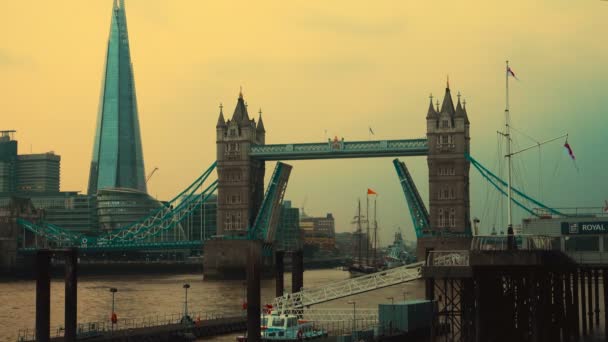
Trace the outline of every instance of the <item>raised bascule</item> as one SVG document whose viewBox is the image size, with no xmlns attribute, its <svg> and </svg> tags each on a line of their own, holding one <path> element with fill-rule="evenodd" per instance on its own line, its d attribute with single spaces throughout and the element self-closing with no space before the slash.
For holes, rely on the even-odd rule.
<svg viewBox="0 0 608 342">
<path fill-rule="evenodd" d="M 217 276 L 232 273 L 243 274 L 245 258 L 238 237 L 245 237 L 253 225 L 263 199 L 265 165 L 266 161 L 419 156 L 427 156 L 429 171 L 429 211 L 425 208 L 412 180 L 399 180 L 411 185 L 403 190 L 413 215 L 412 207 L 407 194 L 415 193 L 418 199 L 416 206 L 419 214 L 423 212 L 427 223 L 418 237 L 418 256 L 421 261 L 429 251 L 447 249 L 463 249 L 469 245 L 471 233 L 469 194 L 469 162 L 464 156 L 470 152 L 469 122 L 465 104 L 460 102 L 460 93 L 455 106 L 448 84 L 441 107 L 436 107 L 431 96 L 427 117 L 427 138 L 416 139 L 366 141 L 347 141 L 335 138 L 326 142 L 310 143 L 266 144 L 266 133 L 261 111 L 257 122 L 250 117 L 242 91 L 239 95 L 235 109 L 230 119 L 226 120 L 221 105 L 216 130 L 218 185 L 218 200 L 217 223 L 219 239 L 206 242 L 204 268 L 206 275 Z"/>
</svg>

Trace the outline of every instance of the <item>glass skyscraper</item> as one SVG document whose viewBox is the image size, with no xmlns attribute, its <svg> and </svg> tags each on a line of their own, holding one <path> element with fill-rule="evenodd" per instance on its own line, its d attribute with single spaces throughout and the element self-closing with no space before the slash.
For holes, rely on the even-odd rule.
<svg viewBox="0 0 608 342">
<path fill-rule="evenodd" d="M 113 188 L 124 188 L 137 190 L 146 194 L 144 163 L 141 140 L 134 80 L 130 52 L 126 18 L 124 0 L 114 0 L 110 30 L 106 56 L 105 74 L 103 78 L 89 180 L 88 194 L 95 195 L 99 190 Z"/>
</svg>

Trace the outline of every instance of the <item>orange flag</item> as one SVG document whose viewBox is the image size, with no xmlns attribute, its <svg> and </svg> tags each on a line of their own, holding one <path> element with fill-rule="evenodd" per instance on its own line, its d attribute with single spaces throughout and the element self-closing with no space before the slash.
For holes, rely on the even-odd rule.
<svg viewBox="0 0 608 342">
<path fill-rule="evenodd" d="M 377 193 L 373 190 L 369 188 L 367 190 L 367 194 L 370 195 L 377 195 Z"/>
</svg>

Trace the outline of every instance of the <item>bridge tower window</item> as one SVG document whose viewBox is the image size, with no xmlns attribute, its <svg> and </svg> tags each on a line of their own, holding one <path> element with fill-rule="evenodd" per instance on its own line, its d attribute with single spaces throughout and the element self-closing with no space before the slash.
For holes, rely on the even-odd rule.
<svg viewBox="0 0 608 342">
<path fill-rule="evenodd" d="M 451 227 L 455 227 L 455 208 L 451 208 L 450 211 L 449 219 L 450 225 Z"/>
</svg>

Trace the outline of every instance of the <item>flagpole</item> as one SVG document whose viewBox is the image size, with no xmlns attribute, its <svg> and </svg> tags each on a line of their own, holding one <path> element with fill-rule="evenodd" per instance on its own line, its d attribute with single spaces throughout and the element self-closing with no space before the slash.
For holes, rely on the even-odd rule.
<svg viewBox="0 0 608 342">
<path fill-rule="evenodd" d="M 369 192 L 366 196 L 366 247 L 366 265 L 370 266 L 369 265 L 369 259 L 370 239 L 370 232 L 369 211 Z"/>
<path fill-rule="evenodd" d="M 506 78 L 506 97 L 505 120 L 505 136 L 507 140 L 507 149 L 506 153 L 508 169 L 508 206 L 507 210 L 508 214 L 508 232 L 512 232 L 512 161 L 511 148 L 510 125 L 510 119 L 509 96 L 509 63 L 507 59 L 506 64 L 505 76 Z"/>
</svg>

